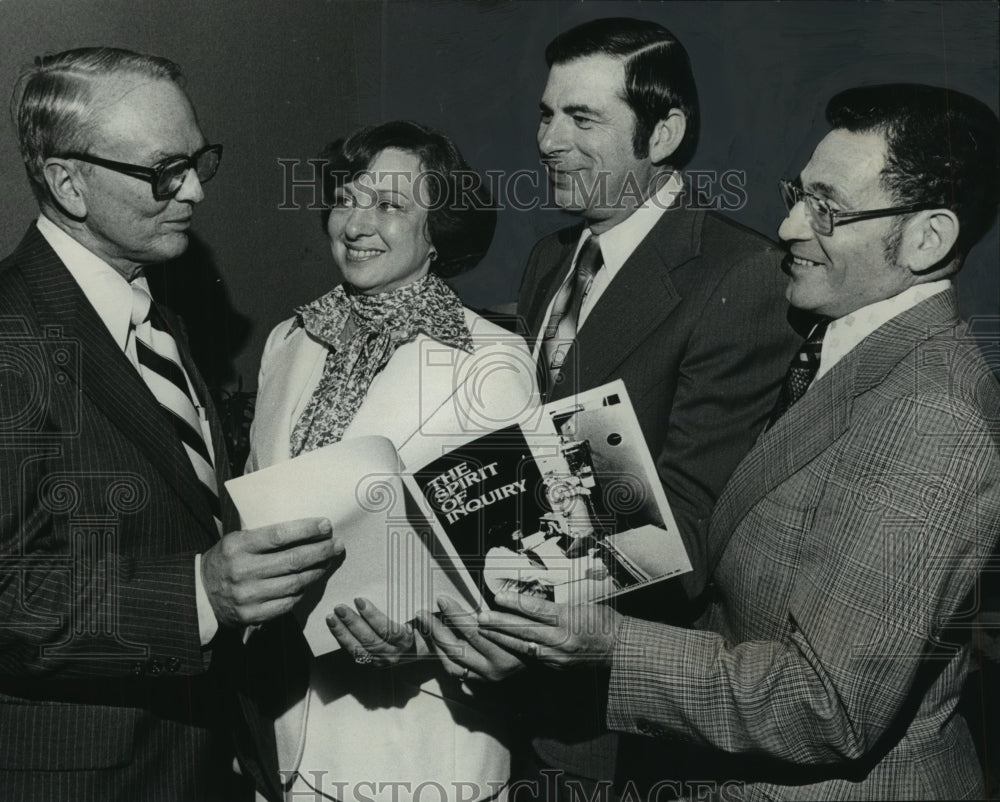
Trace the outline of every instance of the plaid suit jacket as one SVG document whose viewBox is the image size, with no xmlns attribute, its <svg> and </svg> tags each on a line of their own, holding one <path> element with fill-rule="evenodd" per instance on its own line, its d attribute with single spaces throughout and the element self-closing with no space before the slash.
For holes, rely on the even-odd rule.
<svg viewBox="0 0 1000 802">
<path fill-rule="evenodd" d="M 195 600 L 194 555 L 210 547 L 218 537 L 212 514 L 182 446 L 155 399 L 56 254 L 33 224 L 17 250 L 0 265 L 0 733 L 0 798 L 23 800 L 144 800 L 150 802 L 218 800 L 230 771 L 223 740 L 216 736 L 219 692 L 211 672 L 212 652 L 201 648 Z M 211 419 L 220 486 L 228 466 L 217 420 Z M 207 391 L 178 336 L 187 371 L 213 417 Z"/>
<path fill-rule="evenodd" d="M 611 728 L 664 738 L 664 760 L 683 743 L 698 745 L 705 760 L 699 763 L 685 751 L 685 777 L 747 782 L 746 799 L 834 799 L 971 798 L 983 794 L 982 778 L 971 734 L 955 708 L 969 666 L 968 633 L 962 631 L 961 616 L 970 609 L 978 572 L 1000 536 L 1000 388 L 956 312 L 954 292 L 950 290 L 918 304 L 872 333 L 821 379 L 758 442 L 736 470 L 716 506 L 707 547 L 714 563 L 715 598 L 698 630 L 684 630 L 628 619 L 615 650 L 606 720 Z"/>
</svg>

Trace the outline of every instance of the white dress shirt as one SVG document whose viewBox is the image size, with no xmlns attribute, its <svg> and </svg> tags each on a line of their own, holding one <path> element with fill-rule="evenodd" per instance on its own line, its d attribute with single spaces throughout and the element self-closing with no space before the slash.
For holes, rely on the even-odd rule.
<svg viewBox="0 0 1000 802">
<path fill-rule="evenodd" d="M 820 359 L 820 365 L 814 378 L 814 382 L 826 373 L 866 337 L 887 322 L 928 298 L 950 288 L 952 283 L 948 278 L 912 286 L 895 296 L 868 305 L 830 322 L 823 340 Z"/>
<path fill-rule="evenodd" d="M 598 236 L 603 264 L 594 277 L 580 308 L 577 330 L 581 329 L 593 308 L 628 259 L 657 223 L 668 208 L 675 204 L 684 186 L 679 173 L 672 173 L 659 187 L 656 192 L 624 220 Z M 592 234 L 590 228 L 584 228 L 576 247 L 570 269 L 560 285 L 568 283 L 574 274 L 576 262 L 583 245 Z M 533 355 L 537 361 L 544 337 L 539 336 L 535 344 Z M 552 307 L 560 292 L 556 291 L 543 319 L 548 321 L 552 313 Z M 543 324 L 541 331 L 546 331 Z"/>
<path fill-rule="evenodd" d="M 66 267 L 108 330 L 115 342 L 138 372 L 139 367 L 131 320 L 133 294 L 129 282 L 116 270 L 42 214 L 35 225 Z M 201 555 L 195 555 L 195 591 L 201 644 L 206 646 L 218 631 L 218 623 L 204 588 L 201 575 Z M 132 282 L 149 294 L 149 287 L 146 278 L 141 275 Z"/>
</svg>

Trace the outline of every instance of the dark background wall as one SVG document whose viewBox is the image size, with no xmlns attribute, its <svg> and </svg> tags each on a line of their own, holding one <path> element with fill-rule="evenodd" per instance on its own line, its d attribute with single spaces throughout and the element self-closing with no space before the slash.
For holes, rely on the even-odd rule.
<svg viewBox="0 0 1000 802">
<path fill-rule="evenodd" d="M 326 142 L 364 123 L 402 117 L 420 120 L 451 133 L 475 167 L 506 172 L 538 169 L 534 140 L 538 102 L 546 75 L 541 51 L 554 34 L 579 22 L 600 16 L 627 15 L 657 20 L 676 32 L 691 54 L 703 107 L 703 135 L 692 169 L 746 171 L 747 204 L 731 215 L 773 237 L 783 213 L 776 189 L 776 178 L 796 175 L 825 131 L 822 112 L 829 95 L 851 85 L 907 80 L 946 85 L 972 94 L 998 108 L 998 5 L 994 2 L 478 2 L 399 2 L 196 0 L 0 0 L 0 85 L 5 96 L 19 69 L 37 54 L 90 44 L 109 44 L 163 54 L 183 64 L 206 137 L 226 145 L 224 164 L 196 216 L 195 237 L 187 257 L 168 267 L 170 300 L 185 311 L 207 372 L 223 385 L 254 387 L 258 357 L 268 330 L 295 306 L 324 292 L 338 282 L 315 211 L 279 209 L 291 199 L 306 206 L 310 192 L 301 188 L 289 199 L 281 159 L 308 159 Z M 502 211 L 494 245 L 482 266 L 455 283 L 467 304 L 488 305 L 513 300 L 531 243 L 569 220 L 555 210 Z M 35 213 L 9 123 L 0 127 L 1 252 L 11 251 Z M 997 226 L 972 254 L 959 282 L 964 314 L 995 320 L 1000 304 Z"/>
</svg>

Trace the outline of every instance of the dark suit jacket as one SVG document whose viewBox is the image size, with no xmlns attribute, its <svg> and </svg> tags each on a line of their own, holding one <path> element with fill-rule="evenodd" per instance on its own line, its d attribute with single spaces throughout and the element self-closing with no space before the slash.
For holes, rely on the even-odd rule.
<svg viewBox="0 0 1000 802">
<path fill-rule="evenodd" d="M 780 269 L 781 252 L 766 238 L 714 213 L 680 207 L 668 210 L 623 266 L 589 314 L 565 360 L 562 380 L 548 390 L 549 401 L 620 378 L 624 381 L 695 570 L 678 582 L 669 582 L 654 591 L 623 597 L 618 608 L 644 618 L 675 621 L 690 619 L 705 583 L 707 526 L 715 501 L 730 475 L 754 441 L 774 405 L 780 384 L 802 337 L 790 324 L 784 290 L 787 281 Z M 530 344 L 540 335 L 548 305 L 568 271 L 581 228 L 577 226 L 546 237 L 537 244 L 529 259 L 518 300 L 518 311 L 528 325 Z M 571 753 L 550 741 L 535 744 L 544 761 L 586 776 L 607 778 L 613 763 L 613 739 L 605 738 L 603 744 L 583 743 Z M 589 721 L 566 721 L 567 706 L 553 708 L 546 718 L 564 722 L 565 740 L 579 740 L 581 732 L 604 719 L 597 698 L 603 685 L 597 678 L 584 692 Z"/>
<path fill-rule="evenodd" d="M 735 471 L 717 505 L 710 529 L 710 549 L 719 559 L 714 575 L 719 591 L 699 629 L 687 630 L 631 620 L 622 628 L 610 680 L 609 722 L 617 729 L 664 738 L 662 758 L 676 758 L 684 744 L 708 746 L 702 763 L 686 752 L 681 776 L 751 782 L 730 791 L 745 799 L 981 799 L 984 781 L 969 727 L 956 710 L 967 671 L 976 576 L 1000 536 L 1000 387 L 956 312 L 954 290 L 924 300 L 872 332 L 814 385 L 757 443 Z"/>
<path fill-rule="evenodd" d="M 0 797 L 14 800 L 213 800 L 222 798 L 227 762 L 225 742 L 216 737 L 218 695 L 210 669 L 211 653 L 201 648 L 195 601 L 194 556 L 218 540 L 212 515 L 182 445 L 146 386 L 67 270 L 33 224 L 16 251 L 0 265 L 0 572 Z M 214 452 L 221 486 L 227 460 L 213 411 Z M 191 361 L 185 367 L 209 410 L 208 393 Z"/>
</svg>

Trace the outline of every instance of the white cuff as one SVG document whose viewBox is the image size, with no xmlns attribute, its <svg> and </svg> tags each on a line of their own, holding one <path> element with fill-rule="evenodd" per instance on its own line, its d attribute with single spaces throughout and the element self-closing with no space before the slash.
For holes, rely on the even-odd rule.
<svg viewBox="0 0 1000 802">
<path fill-rule="evenodd" d="M 195 559 L 195 581 L 196 603 L 201 646 L 206 647 L 217 634 L 219 625 L 204 587 L 201 572 L 201 554 L 196 554 Z"/>
</svg>

